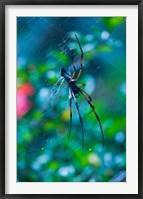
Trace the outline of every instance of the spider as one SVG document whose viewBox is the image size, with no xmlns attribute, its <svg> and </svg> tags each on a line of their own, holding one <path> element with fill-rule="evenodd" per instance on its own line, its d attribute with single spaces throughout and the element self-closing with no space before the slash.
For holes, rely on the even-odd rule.
<svg viewBox="0 0 143 199">
<path fill-rule="evenodd" d="M 79 105 L 76 98 L 81 94 L 82 94 L 87 102 L 90 106 L 92 110 L 91 112 L 93 112 L 99 124 L 102 136 L 103 148 L 104 146 L 104 135 L 100 119 L 98 115 L 95 110 L 95 108 L 92 101 L 91 97 L 82 89 L 79 87 L 84 86 L 86 85 L 84 84 L 77 84 L 78 81 L 83 69 L 83 51 L 80 43 L 78 38 L 76 34 L 75 33 L 75 37 L 76 39 L 81 52 L 81 56 L 79 61 L 80 67 L 79 71 L 76 78 L 75 77 L 76 72 L 77 72 L 76 68 L 74 64 L 74 57 L 71 53 L 72 65 L 73 69 L 73 73 L 69 74 L 65 69 L 66 68 L 61 68 L 61 75 L 67 83 L 68 84 L 53 84 L 51 85 L 58 86 L 64 86 L 69 88 L 69 98 L 70 116 L 70 127 L 68 139 L 70 139 L 71 132 L 72 128 L 72 103 L 73 99 L 78 113 L 78 114 L 81 126 L 82 134 L 82 150 L 84 147 L 84 134 L 83 121 L 80 113 L 79 106 Z M 70 52 L 69 48 L 68 51 Z"/>
</svg>

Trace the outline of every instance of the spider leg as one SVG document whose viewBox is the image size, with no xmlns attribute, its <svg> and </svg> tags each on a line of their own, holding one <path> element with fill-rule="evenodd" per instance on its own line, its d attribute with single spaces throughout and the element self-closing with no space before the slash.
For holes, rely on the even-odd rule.
<svg viewBox="0 0 143 199">
<path fill-rule="evenodd" d="M 83 121 L 79 110 L 79 106 L 75 96 L 73 92 L 71 90 L 72 96 L 73 96 L 76 107 L 79 117 L 80 123 L 81 123 L 82 131 L 82 150 L 84 147 L 84 134 Z"/>
<path fill-rule="evenodd" d="M 47 84 L 47 86 L 63 86 L 68 87 L 68 84 Z"/>
<path fill-rule="evenodd" d="M 101 131 L 102 135 L 103 146 L 104 148 L 104 143 L 105 143 L 104 139 L 104 135 L 102 127 L 101 122 L 98 115 L 95 110 L 95 107 L 94 106 L 91 98 L 86 92 L 79 88 L 80 92 L 82 93 L 86 100 L 89 104 L 92 109 L 92 111 L 93 111 L 95 116 L 98 121 Z"/>
<path fill-rule="evenodd" d="M 76 34 L 75 35 L 76 39 L 78 43 L 81 53 L 80 64 L 80 69 L 78 74 L 76 80 L 78 80 L 81 74 L 83 67 L 83 63 L 82 65 L 83 59 L 83 51 L 80 44 L 79 40 Z"/>
<path fill-rule="evenodd" d="M 72 74 L 71 78 L 74 78 L 76 72 L 76 68 L 74 64 L 74 56 L 72 54 L 72 64 L 74 71 Z"/>
<path fill-rule="evenodd" d="M 85 94 L 87 96 L 91 103 L 93 107 L 92 110 L 88 113 L 89 115 L 92 111 L 93 113 L 93 110 L 96 108 L 94 106 L 91 98 L 90 95 L 87 94 L 84 90 L 80 89 L 81 93 L 82 91 L 84 95 Z"/>
<path fill-rule="evenodd" d="M 71 57 L 73 70 L 74 70 L 71 76 L 71 78 L 74 78 L 76 72 L 76 68 L 74 64 L 74 57 L 72 53 L 68 47 L 67 45 L 67 47 L 68 51 Z"/>
<path fill-rule="evenodd" d="M 80 91 L 84 93 L 88 98 L 90 101 L 91 103 L 92 101 L 92 100 L 90 96 L 90 95 L 87 94 L 84 90 L 80 89 Z M 94 105 L 93 104 L 93 106 L 94 106 Z"/>
<path fill-rule="evenodd" d="M 71 88 L 69 91 L 69 100 L 70 114 L 70 129 L 68 139 L 70 139 L 71 132 L 72 126 L 72 101 L 73 97 L 71 92 Z"/>
</svg>

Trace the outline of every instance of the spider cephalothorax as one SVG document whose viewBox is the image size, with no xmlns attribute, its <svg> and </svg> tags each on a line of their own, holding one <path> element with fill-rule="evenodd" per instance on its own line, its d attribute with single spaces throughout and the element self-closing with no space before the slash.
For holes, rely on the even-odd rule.
<svg viewBox="0 0 143 199">
<path fill-rule="evenodd" d="M 72 78 L 72 76 L 66 72 L 64 68 L 62 68 L 61 71 L 61 77 L 62 75 L 67 82 L 68 84 L 69 89 L 70 88 L 76 97 L 77 94 L 81 94 L 80 93 L 79 87 L 76 85 L 76 81 L 78 80 Z"/>
<path fill-rule="evenodd" d="M 76 79 L 74 78 L 75 76 L 76 71 L 77 71 L 75 66 L 74 63 L 74 56 L 70 53 L 72 61 L 73 73 L 69 74 L 64 68 L 61 68 L 61 75 L 65 80 L 68 83 L 66 84 L 54 84 L 54 86 L 65 86 L 69 88 L 69 98 L 70 116 L 70 124 L 69 139 L 70 137 L 72 126 L 72 100 L 74 100 L 75 104 L 79 117 L 81 125 L 82 131 L 82 140 L 83 138 L 82 145 L 82 149 L 84 146 L 84 134 L 83 121 L 80 112 L 78 103 L 76 98 L 81 94 L 82 94 L 90 106 L 95 116 L 98 121 L 101 131 L 102 135 L 103 145 L 104 147 L 104 136 L 102 126 L 99 117 L 96 112 L 91 98 L 84 90 L 79 87 L 84 86 L 86 85 L 84 84 L 77 84 L 77 82 L 81 74 L 83 67 L 83 63 L 82 65 L 83 59 L 83 51 L 82 49 L 78 38 L 76 34 L 75 36 L 77 41 L 81 52 L 81 57 L 79 63 L 80 61 L 80 68 L 78 73 Z"/>
</svg>

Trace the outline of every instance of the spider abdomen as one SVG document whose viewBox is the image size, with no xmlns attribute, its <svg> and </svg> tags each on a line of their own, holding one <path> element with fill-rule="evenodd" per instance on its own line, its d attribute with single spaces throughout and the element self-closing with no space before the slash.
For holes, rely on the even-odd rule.
<svg viewBox="0 0 143 199">
<path fill-rule="evenodd" d="M 69 86 L 74 94 L 76 95 L 80 93 L 79 89 L 75 82 L 76 81 L 71 81 L 69 84 Z"/>
<path fill-rule="evenodd" d="M 71 77 L 66 71 L 64 68 L 61 68 L 61 77 L 62 75 L 67 82 L 68 84 L 70 82 L 71 78 Z"/>
</svg>

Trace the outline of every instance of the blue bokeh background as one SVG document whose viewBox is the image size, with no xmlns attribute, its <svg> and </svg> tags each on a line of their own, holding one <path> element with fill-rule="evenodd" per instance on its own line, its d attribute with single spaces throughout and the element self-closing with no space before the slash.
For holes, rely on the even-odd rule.
<svg viewBox="0 0 143 199">
<path fill-rule="evenodd" d="M 18 17 L 17 20 L 17 181 L 22 182 L 118 182 L 126 181 L 126 18 L 122 17 Z M 91 110 L 85 99 L 81 95 L 77 99 L 84 124 L 85 142 L 84 148 L 82 151 L 82 139 L 81 126 L 75 106 L 73 105 L 73 121 L 71 138 L 68 141 L 69 125 L 70 121 L 69 114 L 69 93 L 68 88 L 62 87 L 49 86 L 49 84 L 55 84 L 60 78 L 60 70 L 63 66 L 68 71 L 72 70 L 71 63 L 71 58 L 66 48 L 66 44 L 70 48 L 75 57 L 75 65 L 78 71 L 79 67 L 80 50 L 74 35 L 77 34 L 81 44 L 84 54 L 83 66 L 84 68 L 78 83 L 83 83 L 87 85 L 83 89 L 92 97 L 95 108 L 101 120 L 104 132 L 105 140 L 105 147 L 102 146 L 102 138 L 99 125 L 93 113 L 88 114 Z"/>
</svg>

